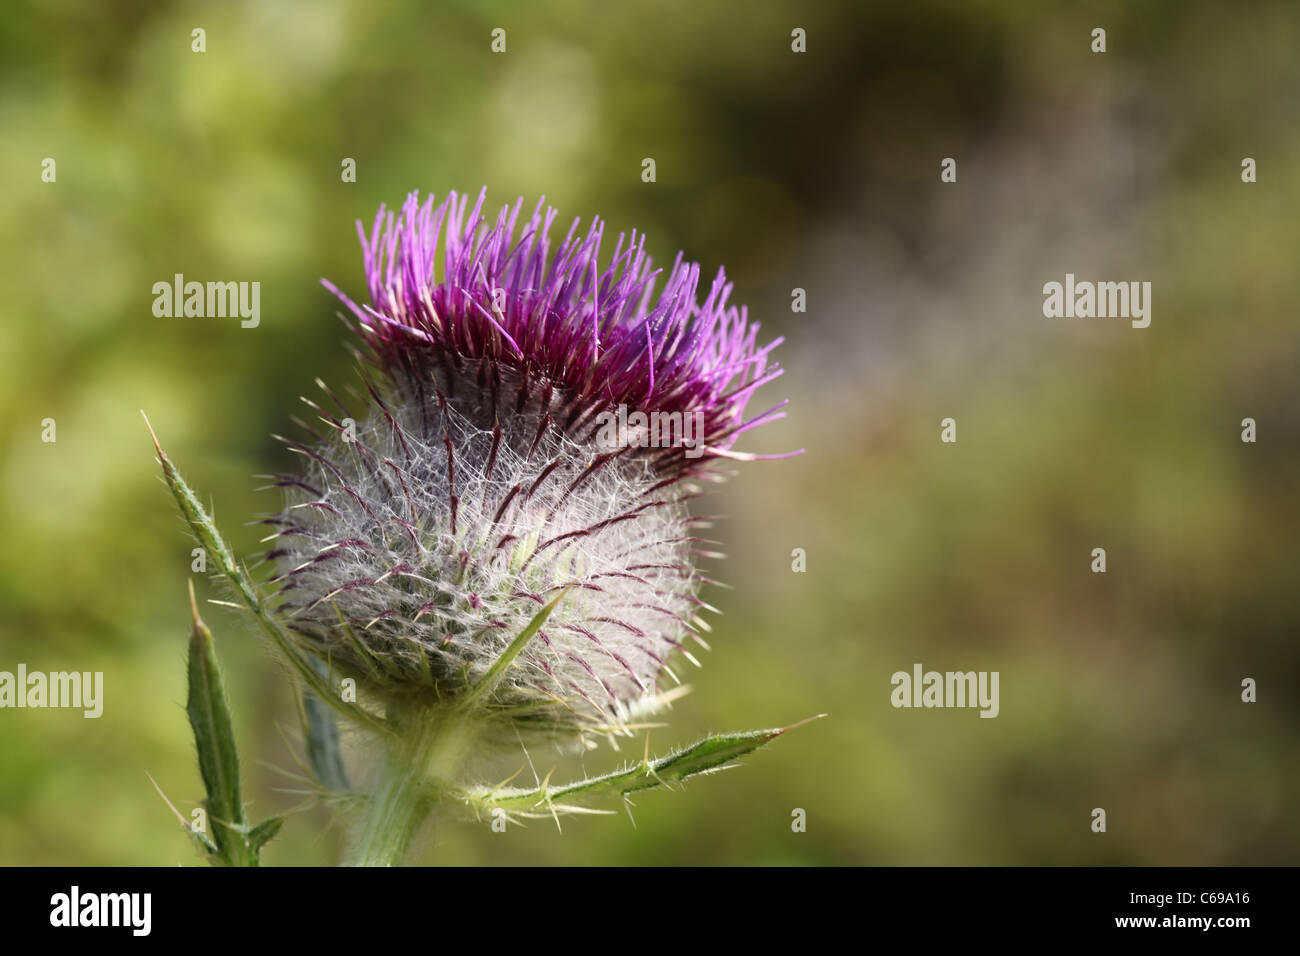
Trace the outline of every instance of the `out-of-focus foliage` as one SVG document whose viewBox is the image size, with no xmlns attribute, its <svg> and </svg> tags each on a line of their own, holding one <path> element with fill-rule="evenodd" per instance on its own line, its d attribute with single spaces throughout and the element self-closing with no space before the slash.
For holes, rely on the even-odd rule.
<svg viewBox="0 0 1300 956">
<path fill-rule="evenodd" d="M 544 194 L 567 216 L 605 215 L 614 231 L 644 229 L 660 262 L 683 248 L 709 272 L 725 262 L 741 300 L 777 335 L 790 372 L 759 398 L 792 398 L 790 419 L 747 436 L 751 450 L 809 449 L 796 461 L 748 465 L 708 503 L 728 552 L 713 647 L 651 751 L 716 730 L 783 725 L 825 710 L 831 714 L 734 771 L 638 801 L 636 819 L 591 817 L 494 833 L 485 822 L 443 822 L 424 859 L 452 863 L 1277 863 L 1297 860 L 1300 589 L 1296 588 L 1300 169 L 1300 14 L 1292 2 L 1098 4 L 789 2 L 249 3 L 52 2 L 7 8 L 0 22 L 0 316 L 0 669 L 103 670 L 105 715 L 92 721 L 73 711 L 0 710 L 0 863 L 135 864 L 198 862 L 145 772 L 186 812 L 203 795 L 184 712 L 190 542 L 157 473 L 141 407 L 242 555 L 254 554 L 262 530 L 246 523 L 277 504 L 253 476 L 291 464 L 269 433 L 288 432 L 316 375 L 339 387 L 353 382 L 344 329 L 320 275 L 359 295 L 361 270 L 352 222 L 410 191 L 488 188 L 495 203 Z M 294 806 L 295 703 L 248 621 L 211 607 L 255 819 Z M 1042 284 L 1065 276 L 1153 282 L 1152 325 L 1042 318 Z M 1002 714 L 892 709 L 889 676 L 918 662 L 938 670 L 999 670 Z M 261 282 L 261 325 L 152 315 L 154 282 L 188 279 Z M 289 820 L 264 862 L 335 862 L 340 836 L 321 809 Z M 640 757 L 639 741 L 586 755 L 591 773 Z M 939 419 L 957 418 L 959 443 L 939 444 Z M 1240 703 L 1240 680 L 1259 680 L 1259 704 Z M 1107 548 L 1108 573 L 1089 573 L 1091 548 Z M 957 158 L 958 182 L 939 183 L 940 159 Z M 1091 808 L 1107 808 L 1108 833 L 1089 832 Z M 1258 444 L 1238 439 L 1245 416 L 1259 421 Z M 1091 54 L 1089 32 L 1105 27 L 1109 52 Z M 808 313 L 791 314 L 792 288 L 807 290 Z M 1258 183 L 1240 181 L 1244 156 L 1258 160 Z M 808 53 L 791 53 L 792 28 L 806 29 Z M 791 549 L 807 549 L 807 573 L 791 572 Z M 57 443 L 40 442 L 42 419 L 57 420 Z M 656 159 L 657 183 L 641 182 L 642 158 Z M 40 181 L 43 158 L 57 160 L 57 183 Z M 356 184 L 339 181 L 344 158 L 357 161 Z M 491 53 L 492 29 L 506 29 L 507 52 Z M 807 810 L 807 833 L 791 832 L 793 809 Z M 192 29 L 206 30 L 206 53 L 191 53 Z M 533 754 L 541 777 L 557 760 Z"/>
</svg>

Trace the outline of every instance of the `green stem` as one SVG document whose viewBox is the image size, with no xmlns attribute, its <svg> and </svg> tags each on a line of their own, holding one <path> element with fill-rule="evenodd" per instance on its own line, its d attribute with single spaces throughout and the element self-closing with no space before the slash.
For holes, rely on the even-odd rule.
<svg viewBox="0 0 1300 956">
<path fill-rule="evenodd" d="M 393 717 L 397 724 L 397 733 L 385 737 L 386 751 L 379 779 L 369 798 L 361 833 L 351 863 L 358 866 L 394 866 L 402 863 L 433 810 L 437 793 L 454 779 L 472 742 L 465 724 L 452 714 L 432 713 L 422 707 Z"/>
<path fill-rule="evenodd" d="M 359 866 L 393 866 L 401 863 L 432 809 L 428 796 L 423 791 L 421 777 L 410 767 L 393 766 L 390 761 L 381 785 L 370 797 L 361 842 L 353 863 Z"/>
<path fill-rule="evenodd" d="M 431 708 L 414 705 L 395 709 L 384 722 L 386 752 L 380 778 L 371 795 L 354 865 L 387 866 L 400 864 L 433 808 L 436 795 L 457 792 L 458 773 L 474 739 L 477 713 L 505 674 L 517 655 L 538 631 L 566 593 L 567 587 L 539 612 L 478 681 L 453 704 Z"/>
</svg>

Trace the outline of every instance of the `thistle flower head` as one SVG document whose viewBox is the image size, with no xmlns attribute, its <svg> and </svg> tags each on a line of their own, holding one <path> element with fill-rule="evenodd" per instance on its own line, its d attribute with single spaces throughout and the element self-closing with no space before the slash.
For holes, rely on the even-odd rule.
<svg viewBox="0 0 1300 956">
<path fill-rule="evenodd" d="M 324 387 L 330 406 L 316 408 L 326 427 L 289 446 L 304 457 L 303 473 L 276 477 L 290 500 L 273 522 L 282 612 L 303 646 L 387 701 L 452 702 L 487 672 L 544 605 L 562 595 L 554 611 L 493 687 L 489 710 L 511 734 L 528 731 L 563 736 L 594 729 L 615 730 L 660 703 L 674 655 L 699 638 L 701 521 L 687 510 L 696 477 L 714 476 L 718 460 L 758 458 L 732 449 L 738 435 L 781 414 L 779 405 L 749 419 L 744 412 L 752 392 L 781 373 L 767 356 L 780 340 L 762 346 L 744 308 L 728 304 L 731 288 L 721 269 L 701 302 L 698 265 L 677 259 L 666 277 L 653 268 L 640 235 L 620 236 L 606 266 L 599 265 L 604 223 L 572 224 L 557 248 L 549 239 L 556 212 L 540 203 L 521 225 L 521 201 L 486 220 L 482 193 L 474 204 L 453 193 L 439 205 L 411 194 L 398 215 L 381 208 L 368 235 L 359 223 L 370 301 L 361 306 L 326 281 L 350 312 L 362 344 L 363 404 L 353 412 Z"/>
</svg>

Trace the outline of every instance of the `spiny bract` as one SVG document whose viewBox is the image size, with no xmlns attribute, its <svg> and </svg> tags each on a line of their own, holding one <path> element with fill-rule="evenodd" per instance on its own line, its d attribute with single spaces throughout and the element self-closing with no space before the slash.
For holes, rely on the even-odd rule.
<svg viewBox="0 0 1300 956">
<path fill-rule="evenodd" d="M 325 281 L 350 311 L 362 343 L 363 409 L 353 413 L 322 384 L 332 407 L 315 407 L 327 428 L 307 443 L 285 441 L 306 460 L 303 474 L 275 476 L 290 501 L 272 520 L 281 612 L 304 647 L 384 700 L 451 701 L 489 668 L 543 606 L 562 594 L 558 607 L 497 684 L 490 705 L 509 730 L 570 737 L 585 730 L 620 730 L 631 718 L 654 709 L 672 658 L 703 627 L 696 558 L 706 553 L 686 503 L 719 460 L 759 457 L 731 451 L 738 434 L 779 416 L 779 405 L 747 420 L 743 409 L 753 391 L 781 373 L 756 340 L 758 325 L 727 301 L 731 288 L 720 270 L 702 304 L 697 298 L 699 267 L 678 257 L 659 294 L 642 236 L 621 237 L 607 267 L 597 265 L 604 224 L 596 219 L 583 235 L 576 220 L 554 254 L 547 235 L 557 213 L 539 204 L 515 239 L 521 203 L 503 209 L 493 225 L 481 215 L 484 193 L 469 211 L 468 197 L 453 193 L 439 205 L 411 194 L 398 216 L 381 207 L 369 236 L 358 222 L 371 300 L 362 307 Z M 621 405 L 625 411 L 694 417 L 696 442 L 600 441 L 597 430 Z"/>
</svg>

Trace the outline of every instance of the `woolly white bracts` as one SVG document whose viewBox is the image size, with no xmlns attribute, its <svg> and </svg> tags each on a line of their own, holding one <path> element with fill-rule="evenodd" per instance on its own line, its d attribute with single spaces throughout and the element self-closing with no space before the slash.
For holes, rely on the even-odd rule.
<svg viewBox="0 0 1300 956">
<path fill-rule="evenodd" d="M 426 394 L 399 379 L 372 386 L 369 409 L 355 420 L 341 404 L 335 414 L 318 408 L 329 427 L 314 446 L 288 442 L 308 463 L 302 476 L 278 476 L 290 499 L 284 513 L 271 520 L 278 528 L 273 552 L 287 623 L 313 654 L 382 695 L 421 696 L 432 702 L 450 700 L 484 673 L 545 604 L 565 592 L 549 620 L 511 666 L 493 701 L 516 729 L 551 733 L 585 729 L 618 729 L 635 714 L 654 709 L 672 654 L 698 633 L 698 547 L 682 481 L 663 481 L 649 456 L 630 450 L 613 454 L 563 433 L 547 420 L 554 395 L 534 394 L 517 412 L 506 399 L 492 400 L 461 372 L 447 378 L 430 370 Z M 497 394 L 522 395 L 517 385 Z"/>
</svg>

